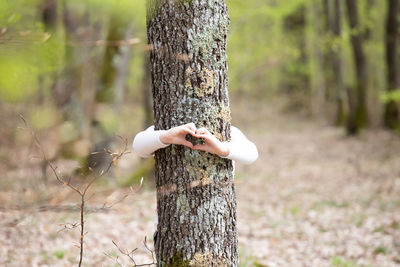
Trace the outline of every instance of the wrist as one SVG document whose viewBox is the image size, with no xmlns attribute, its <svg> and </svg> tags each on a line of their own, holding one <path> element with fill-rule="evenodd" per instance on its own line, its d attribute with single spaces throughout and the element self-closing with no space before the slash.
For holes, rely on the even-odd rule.
<svg viewBox="0 0 400 267">
<path fill-rule="evenodd" d="M 221 144 L 221 152 L 220 150 L 219 156 L 223 157 L 227 157 L 229 155 L 230 151 L 228 143 L 224 142 L 222 143 Z"/>
<path fill-rule="evenodd" d="M 166 144 L 164 145 L 170 144 L 169 138 L 168 137 L 167 130 L 163 130 L 163 132 L 162 130 L 159 136 L 159 139 L 161 143 Z"/>
</svg>

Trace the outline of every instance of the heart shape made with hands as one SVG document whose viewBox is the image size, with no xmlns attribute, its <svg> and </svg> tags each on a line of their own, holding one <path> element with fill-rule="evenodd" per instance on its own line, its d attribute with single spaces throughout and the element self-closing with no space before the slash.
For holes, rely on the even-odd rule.
<svg viewBox="0 0 400 267">
<path fill-rule="evenodd" d="M 204 138 L 199 138 L 192 135 L 188 133 L 187 135 L 186 133 L 185 140 L 186 140 L 192 143 L 194 145 L 192 146 L 199 145 L 204 145 L 205 143 L 205 142 Z"/>
</svg>

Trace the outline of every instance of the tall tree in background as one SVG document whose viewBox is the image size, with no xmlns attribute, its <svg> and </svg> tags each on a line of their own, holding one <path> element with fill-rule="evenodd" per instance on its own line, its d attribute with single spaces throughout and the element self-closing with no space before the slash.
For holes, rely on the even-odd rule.
<svg viewBox="0 0 400 267">
<path fill-rule="evenodd" d="M 58 9 L 57 0 L 44 0 L 39 3 L 39 8 L 41 20 L 44 26 L 44 30 L 49 34 L 54 35 L 56 34 L 58 23 L 59 17 L 57 9 Z M 45 96 L 45 86 L 44 81 L 46 75 L 40 73 L 38 76 L 39 86 L 38 99 L 38 103 L 41 107 L 46 100 L 47 100 Z M 48 160 L 43 160 L 41 165 L 42 169 L 43 180 L 47 183 L 47 172 L 46 172 L 48 164 Z M 51 80 L 54 81 L 56 75 L 52 74 Z"/>
<path fill-rule="evenodd" d="M 95 97 L 96 104 L 94 110 L 95 114 L 92 119 L 92 134 L 94 142 L 94 146 L 91 152 L 101 152 L 89 154 L 89 167 L 102 171 L 112 160 L 108 154 L 102 153 L 106 149 L 112 149 L 111 147 L 115 138 L 115 130 L 116 126 L 119 122 L 118 120 L 124 96 L 131 57 L 132 48 L 128 41 L 132 38 L 132 25 L 120 18 L 115 16 L 111 16 L 106 39 L 106 48 L 104 52 L 104 58 Z M 102 116 L 109 116 L 113 123 L 107 122 L 111 127 L 104 123 L 100 122 Z"/>
<path fill-rule="evenodd" d="M 328 79 L 324 78 L 329 75 L 331 71 L 331 66 L 325 69 L 322 67 L 329 62 L 328 58 L 324 57 L 321 42 L 317 41 L 322 39 L 321 36 L 326 30 L 320 21 L 324 16 L 322 7 L 320 4 L 321 2 L 317 0 L 313 0 L 306 4 L 308 21 L 304 31 L 306 35 L 305 40 L 307 44 L 307 52 L 309 69 L 310 85 L 310 89 L 311 93 L 309 103 L 313 114 L 323 115 L 327 115 L 326 108 L 327 96 L 331 90 Z"/>
<path fill-rule="evenodd" d="M 325 0 L 324 2 L 327 21 L 326 24 L 329 33 L 328 50 L 326 61 L 327 82 L 331 88 L 329 91 L 328 100 L 335 102 L 335 125 L 341 125 L 344 121 L 345 116 L 344 103 L 344 83 L 342 69 L 342 58 L 341 53 L 342 51 L 340 42 L 342 33 L 341 20 L 342 16 L 341 9 L 341 0 Z"/>
<path fill-rule="evenodd" d="M 399 4 L 398 0 L 388 0 L 387 12 L 386 29 L 386 54 L 387 76 L 387 91 L 392 92 L 398 88 L 398 48 L 397 50 L 398 42 L 398 18 Z M 397 104 L 394 100 L 390 99 L 388 103 L 385 104 L 384 119 L 384 125 L 389 128 L 394 129 L 398 125 L 399 121 L 399 112 Z"/>
<path fill-rule="evenodd" d="M 152 76 L 155 120 L 155 129 L 166 129 L 193 121 L 198 127 L 206 127 L 222 141 L 230 139 L 230 112 L 228 96 L 228 86 L 226 52 L 226 40 L 229 22 L 225 0 L 205 1 L 198 1 L 153 0 L 148 2 L 148 10 L 147 29 L 149 42 L 152 47 L 151 56 L 151 72 Z M 173 145 L 155 152 L 158 217 L 158 238 L 155 244 L 158 266 L 238 266 L 237 243 L 236 201 L 233 183 L 232 161 L 205 152 L 193 150 L 179 145 Z"/>
<path fill-rule="evenodd" d="M 100 39 L 100 25 L 92 25 L 90 22 L 88 8 L 83 5 L 68 5 L 67 1 L 63 1 L 62 14 L 62 19 L 65 32 L 65 61 L 63 69 L 56 79 L 53 85 L 52 92 L 54 100 L 59 109 L 62 113 L 68 129 L 67 139 L 63 141 L 62 150 L 64 156 L 74 157 L 78 155 L 83 156 L 87 155 L 91 138 L 91 118 L 93 115 L 93 107 L 95 94 L 97 85 L 99 58 L 95 56 L 99 49 L 93 41 Z M 81 145 L 78 147 L 87 147 L 82 151 L 78 152 L 73 149 L 79 146 L 73 145 L 80 141 L 85 141 L 86 145 Z"/>
<path fill-rule="evenodd" d="M 290 93 L 299 93 L 299 95 L 303 95 L 311 96 L 310 92 L 305 90 L 310 87 L 310 79 L 308 69 L 308 62 L 306 44 L 306 6 L 302 3 L 291 13 L 286 16 L 283 21 L 283 26 L 285 33 L 285 37 L 290 43 L 294 44 L 297 56 L 297 60 L 285 66 L 285 78 L 283 84 L 283 89 Z"/>
<path fill-rule="evenodd" d="M 40 3 L 41 15 L 42 20 L 44 25 L 47 32 L 54 32 L 57 25 L 57 20 L 58 18 L 57 13 L 57 9 L 58 5 L 56 0 L 45 0 Z"/>
<path fill-rule="evenodd" d="M 363 127 L 367 125 L 368 116 L 367 113 L 367 66 L 366 58 L 363 47 L 363 34 L 360 27 L 357 5 L 357 0 L 346 0 L 347 12 L 348 19 L 351 31 L 351 42 L 353 53 L 354 63 L 356 71 L 356 81 L 355 90 L 349 89 L 349 111 L 347 125 L 347 130 L 349 134 L 355 134 Z"/>
</svg>

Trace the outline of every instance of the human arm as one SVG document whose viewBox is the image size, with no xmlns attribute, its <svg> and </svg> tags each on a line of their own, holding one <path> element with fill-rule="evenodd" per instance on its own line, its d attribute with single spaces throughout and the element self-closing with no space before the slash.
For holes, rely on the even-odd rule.
<svg viewBox="0 0 400 267">
<path fill-rule="evenodd" d="M 226 158 L 240 162 L 246 164 L 250 164 L 254 162 L 258 157 L 258 152 L 257 148 L 254 143 L 247 139 L 247 137 L 237 128 L 231 125 L 231 142 L 221 142 L 205 128 L 201 128 L 197 130 L 195 137 L 204 138 L 205 142 L 204 144 L 194 146 L 193 149 L 206 151 L 220 156 L 221 157 Z"/>
<path fill-rule="evenodd" d="M 168 130 L 154 130 L 154 126 L 150 126 L 144 131 L 138 133 L 135 137 L 132 145 L 133 147 L 133 152 L 142 157 L 149 157 L 153 155 L 156 150 L 167 147 L 171 144 L 179 144 L 187 146 L 191 148 L 193 147 L 192 143 L 188 142 L 185 138 L 186 134 L 191 133 L 193 136 L 196 128 L 193 123 L 189 123 L 184 125 L 173 127 Z"/>
</svg>

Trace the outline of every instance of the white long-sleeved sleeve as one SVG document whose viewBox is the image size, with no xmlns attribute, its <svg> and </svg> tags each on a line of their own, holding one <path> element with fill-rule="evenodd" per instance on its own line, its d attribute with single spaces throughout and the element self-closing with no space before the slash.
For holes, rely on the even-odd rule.
<svg viewBox="0 0 400 267">
<path fill-rule="evenodd" d="M 155 125 L 151 126 L 145 130 L 138 133 L 135 137 L 132 144 L 133 148 L 133 152 L 141 157 L 145 157 L 146 158 L 152 156 L 156 150 L 169 146 L 171 144 L 166 144 L 162 143 L 160 139 L 160 134 L 165 131 L 163 130 L 154 130 L 154 126 Z"/>
<path fill-rule="evenodd" d="M 258 152 L 257 148 L 254 143 L 247 139 L 247 138 L 237 127 L 231 126 L 231 140 L 228 144 L 229 150 L 229 156 L 223 157 L 245 164 L 250 164 L 254 162 L 258 157 Z M 150 126 L 150 127 L 143 131 L 138 133 L 135 137 L 133 143 L 133 152 L 138 155 L 142 157 L 149 157 L 153 155 L 156 150 L 169 146 L 169 144 L 165 144 L 160 141 L 160 134 L 165 130 L 154 130 L 154 126 Z"/>
<path fill-rule="evenodd" d="M 250 164 L 254 162 L 258 157 L 258 152 L 257 148 L 255 144 L 249 140 L 247 138 L 237 127 L 231 126 L 231 140 L 228 144 L 229 150 L 229 155 L 224 158 L 226 158 L 245 164 Z"/>
</svg>

